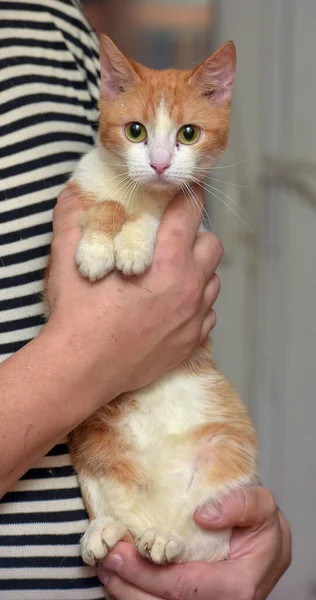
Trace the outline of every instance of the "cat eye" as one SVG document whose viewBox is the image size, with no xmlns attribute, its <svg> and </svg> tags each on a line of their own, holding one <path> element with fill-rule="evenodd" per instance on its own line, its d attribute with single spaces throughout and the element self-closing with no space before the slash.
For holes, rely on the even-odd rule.
<svg viewBox="0 0 316 600">
<path fill-rule="evenodd" d="M 183 144 L 189 145 L 194 143 L 199 139 L 201 131 L 199 127 L 195 126 L 196 125 L 187 124 L 182 127 L 178 132 L 177 137 L 178 142 L 182 143 Z"/>
<path fill-rule="evenodd" d="M 128 139 L 133 142 L 139 143 L 145 141 L 147 137 L 147 131 L 145 127 L 141 123 L 137 122 L 131 122 L 133 123 L 128 123 L 125 127 L 125 134 Z"/>
</svg>

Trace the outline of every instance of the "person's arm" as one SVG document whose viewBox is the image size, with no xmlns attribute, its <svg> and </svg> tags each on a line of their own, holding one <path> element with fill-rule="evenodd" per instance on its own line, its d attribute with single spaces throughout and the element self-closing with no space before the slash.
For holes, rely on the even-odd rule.
<svg viewBox="0 0 316 600">
<path fill-rule="evenodd" d="M 197 234 L 201 216 L 187 206 L 182 197 L 175 200 L 166 212 L 159 234 L 153 265 L 142 277 L 126 279 L 115 272 L 99 283 L 91 284 L 81 276 L 75 263 L 75 251 L 80 238 L 79 221 L 81 208 L 76 198 L 65 190 L 61 195 L 54 213 L 54 233 L 49 284 L 49 295 L 52 305 L 51 317 L 37 338 L 0 365 L 0 496 L 9 490 L 13 483 L 53 446 L 76 426 L 101 406 L 123 392 L 144 385 L 189 356 L 195 346 L 205 339 L 215 323 L 215 315 L 211 309 L 219 290 L 218 278 L 214 274 L 222 254 L 221 245 L 212 233 Z"/>
<path fill-rule="evenodd" d="M 120 542 L 107 556 L 104 561 L 104 567 L 99 570 L 99 578 L 113 596 L 120 600 L 265 600 L 291 563 L 291 533 L 288 523 L 278 509 L 270 491 L 261 487 L 237 490 L 225 498 L 217 512 L 213 505 L 209 505 L 196 512 L 195 519 L 201 526 L 212 531 L 234 528 L 230 548 L 228 560 L 210 564 L 199 562 L 162 567 L 151 564 L 140 556 L 133 545 Z"/>
</svg>

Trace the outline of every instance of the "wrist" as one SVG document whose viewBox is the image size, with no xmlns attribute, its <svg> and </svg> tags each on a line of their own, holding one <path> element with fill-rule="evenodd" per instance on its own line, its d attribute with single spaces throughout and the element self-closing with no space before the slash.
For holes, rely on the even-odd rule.
<svg viewBox="0 0 316 600">
<path fill-rule="evenodd" d="M 113 399 L 121 393 L 121 380 L 116 358 L 110 345 L 103 344 L 102 351 L 87 332 L 78 327 L 63 325 L 53 315 L 40 333 L 46 349 L 48 347 L 52 357 L 52 365 L 64 387 L 63 393 L 65 396 L 76 397 L 78 409 L 81 405 L 82 413 L 82 420 Z"/>
</svg>

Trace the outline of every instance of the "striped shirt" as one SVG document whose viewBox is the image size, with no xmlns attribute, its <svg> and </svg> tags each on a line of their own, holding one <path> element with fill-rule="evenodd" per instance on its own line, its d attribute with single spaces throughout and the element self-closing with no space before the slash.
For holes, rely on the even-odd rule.
<svg viewBox="0 0 316 600">
<path fill-rule="evenodd" d="M 58 194 L 79 157 L 94 144 L 98 118 L 97 108 L 99 77 L 98 44 L 77 0 L 0 1 L 0 356 L 3 361 L 37 335 L 43 323 L 40 294 L 52 233 L 52 211 Z M 67 443 L 54 447 L 37 467 L 27 473 L 0 502 L 0 600 L 97 600 L 105 597 L 93 569 L 84 565 L 80 557 L 79 539 L 88 525 L 77 479 L 70 462 Z"/>
</svg>

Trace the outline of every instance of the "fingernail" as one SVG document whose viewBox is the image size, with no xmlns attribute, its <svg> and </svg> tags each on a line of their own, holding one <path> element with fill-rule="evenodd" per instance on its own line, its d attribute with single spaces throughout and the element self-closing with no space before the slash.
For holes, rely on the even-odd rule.
<svg viewBox="0 0 316 600">
<path fill-rule="evenodd" d="M 107 569 L 116 573 L 119 573 L 121 570 L 123 565 L 123 561 L 122 556 L 116 553 L 112 554 L 111 553 L 106 556 L 106 557 L 103 562 L 104 567 Z"/>
<path fill-rule="evenodd" d="M 107 587 L 110 577 L 110 571 L 107 569 L 103 567 L 102 566 L 99 570 L 98 568 L 97 574 L 100 581 L 105 587 Z"/>
<path fill-rule="evenodd" d="M 208 504 L 197 510 L 196 513 L 197 516 L 202 519 L 216 521 L 214 520 L 218 520 L 221 516 L 221 513 L 220 508 L 212 504 Z"/>
</svg>

